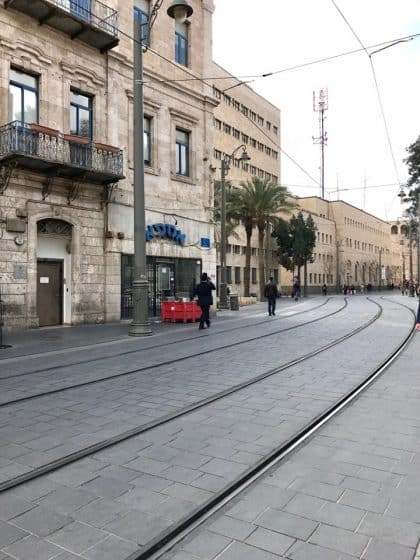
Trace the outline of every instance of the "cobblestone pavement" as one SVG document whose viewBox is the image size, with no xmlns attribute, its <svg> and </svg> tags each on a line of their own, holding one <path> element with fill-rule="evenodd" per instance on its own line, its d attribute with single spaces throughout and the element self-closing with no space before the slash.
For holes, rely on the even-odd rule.
<svg viewBox="0 0 420 560">
<path fill-rule="evenodd" d="M 232 480 L 273 447 L 286 439 L 366 375 L 395 345 L 395 333 L 402 337 L 412 321 L 406 310 L 391 301 L 384 301 L 384 315 L 376 324 L 345 343 L 302 364 L 180 419 L 29 483 L 0 495 L 0 548 L 6 557 L 35 560 L 83 558 L 87 559 L 122 560 Z M 345 332 L 375 313 L 375 305 L 361 298 L 354 298 L 347 312 L 313 326 L 270 337 L 266 343 L 240 349 L 221 359 L 216 353 L 209 356 L 204 373 L 201 364 L 178 371 L 186 385 L 196 373 L 202 373 L 196 395 L 203 396 L 203 384 L 207 377 L 222 377 L 224 383 L 237 383 L 242 370 L 255 374 L 290 358 L 303 348 L 306 352 L 320 340 L 325 343 Z M 278 509 L 283 506 L 283 491 L 287 496 L 314 491 L 296 474 L 299 480 L 293 488 L 271 488 L 249 501 L 250 509 L 265 495 Z M 159 382 L 153 407 L 160 411 L 170 392 L 169 382 L 178 370 L 174 368 L 162 376 L 152 374 Z M 25 442 L 5 442 L 11 457 L 19 449 L 44 437 L 34 434 Z M 57 428 L 71 403 L 54 399 Z M 31 410 L 28 417 L 34 426 L 37 415 L 49 414 L 34 406 L 32 400 L 20 409 L 20 413 Z M 220 539 L 225 545 L 250 546 L 243 542 L 234 543 L 229 537 L 212 535 L 207 539 L 212 547 Z M 179 558 L 212 558 L 225 548 L 210 553 L 204 546 L 204 557 L 184 550 Z M 93 400 L 78 419 L 80 425 L 100 402 Z M 124 398 L 147 382 L 144 375 L 133 383 Z M 248 558 L 233 548 L 222 558 Z M 41 459 L 49 454 L 42 448 L 32 452 Z M 269 558 L 262 550 L 249 558 Z M 315 496 L 330 502 L 335 494 Z M 327 482 L 315 480 L 321 492 Z M 123 412 L 131 405 L 126 399 L 121 405 Z M 52 449 L 63 451 L 61 439 Z M 110 398 L 102 408 L 112 411 Z M 106 410 L 100 410 L 99 417 L 106 416 Z M 358 471 L 347 476 L 357 479 Z M 132 404 L 133 414 L 140 405 Z M 353 453 L 353 448 L 341 452 Z M 14 459 L 21 460 L 19 453 Z"/>
<path fill-rule="evenodd" d="M 263 340 L 265 354 L 261 355 L 261 340 L 214 353 L 206 361 L 209 365 L 203 369 L 203 357 L 191 358 L 186 361 L 123 377 L 9 406 L 0 409 L 0 482 L 27 472 L 46 463 L 169 413 L 259 374 L 319 346 L 319 341 L 308 325 L 294 331 L 293 337 L 288 333 L 280 333 Z M 374 303 L 358 300 L 353 305 L 355 311 L 348 310 L 323 321 L 324 343 L 350 330 L 375 313 Z M 57 376 L 53 370 L 46 373 L 44 382 L 39 381 L 43 374 L 2 381 L 2 398 L 26 395 L 60 386 L 64 374 L 60 369 Z M 307 320 L 341 307 L 343 300 L 338 300 L 318 310 L 309 312 L 299 318 L 268 322 L 255 328 L 257 332 L 244 334 L 241 330 L 232 333 L 229 342 L 260 334 L 270 333 L 283 322 L 288 325 Z M 122 371 L 134 367 L 131 355 L 125 359 L 103 361 L 98 367 L 109 372 Z M 199 350 L 226 343 L 226 333 L 203 337 Z M 89 374 L 91 363 L 65 370 L 71 382 Z M 141 354 L 142 365 L 155 363 L 162 356 L 155 349 Z M 191 352 L 190 344 L 184 343 L 183 348 L 173 350 L 174 357 Z M 335 316 L 345 319 L 341 325 L 335 326 Z M 80 373 L 76 375 L 74 369 L 79 369 Z"/>
<path fill-rule="evenodd" d="M 354 403 L 331 421 L 306 444 L 236 499 L 192 534 L 175 549 L 163 556 L 161 560 L 275 560 L 283 557 L 292 560 L 411 560 L 420 556 L 420 426 L 420 384 L 419 369 L 420 337 L 418 333 L 399 360 Z"/>
</svg>

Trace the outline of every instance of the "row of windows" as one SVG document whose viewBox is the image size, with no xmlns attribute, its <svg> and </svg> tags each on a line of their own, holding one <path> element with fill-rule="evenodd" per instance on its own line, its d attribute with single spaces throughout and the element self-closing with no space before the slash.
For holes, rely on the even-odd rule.
<svg viewBox="0 0 420 560">
<path fill-rule="evenodd" d="M 353 240 L 350 238 L 346 238 L 346 246 L 350 248 L 358 249 L 364 251 L 379 253 L 381 251 L 386 253 L 387 254 L 389 253 L 389 249 L 387 249 L 381 248 L 370 243 L 362 242 L 358 240 Z"/>
<path fill-rule="evenodd" d="M 229 106 L 231 106 L 259 125 L 264 127 L 264 122 L 268 131 L 272 131 L 274 135 L 278 135 L 278 127 L 270 122 L 271 121 L 266 120 L 261 116 L 230 96 L 225 94 L 220 90 L 213 86 L 213 94 L 215 98 L 221 100 L 223 97 L 223 101 Z"/>
<path fill-rule="evenodd" d="M 327 243 L 328 243 L 332 244 L 333 242 L 332 235 L 330 234 L 325 234 L 318 231 L 317 232 L 317 238 L 318 242 Z"/>
<path fill-rule="evenodd" d="M 25 123 L 38 123 L 39 117 L 39 77 L 21 71 L 15 68 L 11 68 L 10 73 L 9 92 L 10 96 L 9 117 L 9 121 L 21 121 Z M 81 136 L 92 138 L 93 133 L 92 120 L 92 110 L 93 98 L 71 88 L 70 93 L 70 133 Z"/>
<path fill-rule="evenodd" d="M 236 139 L 241 140 L 244 144 L 249 145 L 263 153 L 277 160 L 278 158 L 278 151 L 271 148 L 263 143 L 258 141 L 254 138 L 242 132 L 229 124 L 218 119 L 214 117 L 214 125 L 215 129 L 219 130 L 223 130 L 226 134 L 233 135 Z"/>
<path fill-rule="evenodd" d="M 385 236 L 385 233 L 380 229 L 375 228 L 366 224 L 350 218 L 346 217 L 344 217 L 344 224 L 347 225 L 366 231 L 368 231 L 377 235 L 384 236 Z"/>
<path fill-rule="evenodd" d="M 333 284 L 333 275 L 331 274 L 326 274 L 309 273 L 309 284 L 322 284 L 326 283 L 329 284 Z"/>
<path fill-rule="evenodd" d="M 232 162 L 234 167 L 240 168 L 254 176 L 258 176 L 259 178 L 268 180 L 277 183 L 278 181 L 278 176 L 270 173 L 262 169 L 256 167 L 238 159 L 234 159 Z M 214 159 L 221 160 L 226 154 L 222 153 L 220 150 L 214 149 L 213 153 Z"/>
<path fill-rule="evenodd" d="M 175 21 L 175 28 L 174 53 L 174 58 L 176 62 L 187 67 L 189 62 L 188 57 L 189 44 L 188 37 L 188 23 L 182 23 Z M 134 0 L 134 19 L 138 24 L 140 28 L 139 32 L 143 43 L 150 46 L 149 28 L 148 25 L 150 14 L 151 3 L 150 0 Z"/>
<path fill-rule="evenodd" d="M 324 262 L 333 262 L 333 255 L 329 254 L 318 254 L 318 256 L 315 252 L 312 256 L 315 263 L 318 259 L 319 262 L 323 261 Z"/>
<path fill-rule="evenodd" d="M 241 284 L 242 280 L 245 275 L 245 268 L 243 268 L 243 274 L 241 268 L 242 267 L 236 267 L 226 266 L 227 284 Z M 251 267 L 251 277 L 250 279 L 252 284 L 257 284 L 257 268 Z M 278 283 L 279 279 L 279 272 L 277 268 L 270 272 L 272 273 L 275 282 Z M 232 278 L 232 271 L 234 275 Z"/>
<path fill-rule="evenodd" d="M 11 67 L 9 88 L 10 98 L 10 121 L 18 120 L 27 123 L 37 123 L 39 119 L 39 90 L 38 77 L 23 72 Z M 70 93 L 70 133 L 76 135 L 93 139 L 93 104 L 94 98 L 71 88 Z M 176 174 L 184 176 L 190 176 L 190 132 L 177 127 L 176 132 Z M 153 142 L 152 131 L 152 117 L 144 116 L 144 160 L 146 165 L 152 165 L 152 146 Z"/>
</svg>

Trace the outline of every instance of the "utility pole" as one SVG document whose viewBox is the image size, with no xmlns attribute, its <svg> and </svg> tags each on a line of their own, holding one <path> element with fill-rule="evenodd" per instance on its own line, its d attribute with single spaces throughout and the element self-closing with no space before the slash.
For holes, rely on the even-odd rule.
<svg viewBox="0 0 420 560">
<path fill-rule="evenodd" d="M 319 144 L 320 146 L 321 159 L 320 172 L 321 198 L 325 199 L 325 148 L 328 139 L 325 129 L 325 113 L 328 109 L 328 89 L 326 88 L 319 91 L 318 97 L 317 98 L 314 90 L 313 95 L 313 111 L 319 113 L 319 137 L 312 137 L 314 144 Z"/>
<path fill-rule="evenodd" d="M 340 270 L 339 263 L 339 251 L 340 243 L 337 239 L 336 244 L 336 291 L 338 295 L 340 292 L 340 280 L 339 271 Z"/>
<path fill-rule="evenodd" d="M 379 281 L 378 279 L 379 291 L 383 290 L 382 289 L 382 253 L 383 249 L 381 248 L 379 248 Z"/>
</svg>

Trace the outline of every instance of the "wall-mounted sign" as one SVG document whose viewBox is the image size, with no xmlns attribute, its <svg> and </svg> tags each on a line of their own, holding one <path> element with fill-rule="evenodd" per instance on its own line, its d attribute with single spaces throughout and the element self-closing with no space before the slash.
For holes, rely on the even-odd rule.
<svg viewBox="0 0 420 560">
<path fill-rule="evenodd" d="M 158 238 L 163 239 L 165 238 L 170 239 L 180 244 L 180 245 L 184 245 L 186 238 L 186 234 L 182 233 L 182 231 L 178 229 L 172 224 L 168 224 L 158 223 L 159 224 L 148 225 L 145 233 L 147 242 L 154 238 Z"/>
<path fill-rule="evenodd" d="M 201 238 L 200 241 L 200 246 L 203 248 L 210 248 L 210 239 L 208 238 Z"/>
<path fill-rule="evenodd" d="M 40 280 L 40 284 L 48 284 L 49 282 L 49 277 L 40 277 L 39 282 Z"/>
</svg>

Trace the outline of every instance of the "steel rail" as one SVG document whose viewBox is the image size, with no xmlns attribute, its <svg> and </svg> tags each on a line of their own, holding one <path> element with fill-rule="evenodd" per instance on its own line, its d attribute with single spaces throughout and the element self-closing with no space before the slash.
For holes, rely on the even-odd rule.
<svg viewBox="0 0 420 560">
<path fill-rule="evenodd" d="M 252 484 L 266 474 L 265 473 L 298 449 L 327 423 L 355 400 L 375 382 L 392 364 L 400 355 L 409 344 L 415 333 L 415 312 L 407 306 L 396 302 L 410 310 L 414 318 L 413 326 L 409 333 L 396 349 L 391 352 L 382 363 L 371 372 L 366 378 L 314 419 L 285 442 L 273 450 L 222 490 L 193 511 L 185 516 L 173 526 L 159 535 L 141 550 L 130 555 L 126 560 L 157 560 L 228 503 Z"/>
<path fill-rule="evenodd" d="M 0 493 L 47 474 L 65 466 L 136 436 L 161 426 L 224 398 L 292 367 L 336 346 L 364 330 L 377 321 L 384 311 L 380 304 L 371 300 L 379 309 L 373 317 L 349 333 L 319 348 L 263 373 L 253 378 L 195 403 L 182 408 L 177 411 L 150 422 L 133 428 L 77 451 L 45 464 L 28 472 L 0 483 Z"/>
<path fill-rule="evenodd" d="M 108 376 L 73 384 L 58 388 L 6 401 L 0 402 L 0 408 L 43 397 L 103 382 L 142 372 L 177 363 L 190 359 L 206 355 L 210 353 L 223 350 L 279 334 L 300 328 L 305 326 L 328 318 L 340 312 L 347 307 L 348 303 L 345 298 L 345 304 L 338 309 L 324 316 L 286 328 L 281 329 L 232 343 L 194 353 L 181 357 L 168 360 L 122 372 Z"/>
<path fill-rule="evenodd" d="M 191 341 L 203 338 L 203 332 L 199 335 L 186 337 L 169 342 L 166 342 L 132 350 L 117 352 L 108 356 L 92 358 L 75 361 L 65 364 L 58 364 L 58 365 L 35 369 L 25 372 L 4 376 L 0 376 L 0 381 L 40 373 L 72 367 L 78 365 L 111 359 L 132 354 L 144 352 L 146 351 Z M 263 324 L 270 324 L 266 319 L 249 324 L 241 325 L 216 331 L 212 330 L 213 335 L 221 334 L 245 328 L 251 328 Z M 322 304 L 294 313 L 293 317 L 316 310 L 326 305 L 332 298 L 328 298 Z M 90 348 L 85 346 L 75 347 L 68 350 L 79 349 Z M 20 357 L 16 357 L 16 362 L 21 358 L 27 359 L 30 354 Z M 292 316 L 288 316 L 283 319 L 289 319 Z M 240 318 L 234 318 L 235 322 Z M 8 361 L 8 357 L 3 359 Z M 45 352 L 44 356 L 49 354 Z M 11 361 L 15 358 L 9 358 Z M 0 366 L 2 361 L 0 358 Z M 39 354 L 34 355 L 39 357 Z M 131 342 L 133 338 L 128 341 Z M 109 342 L 116 342 L 114 340 Z"/>
</svg>

